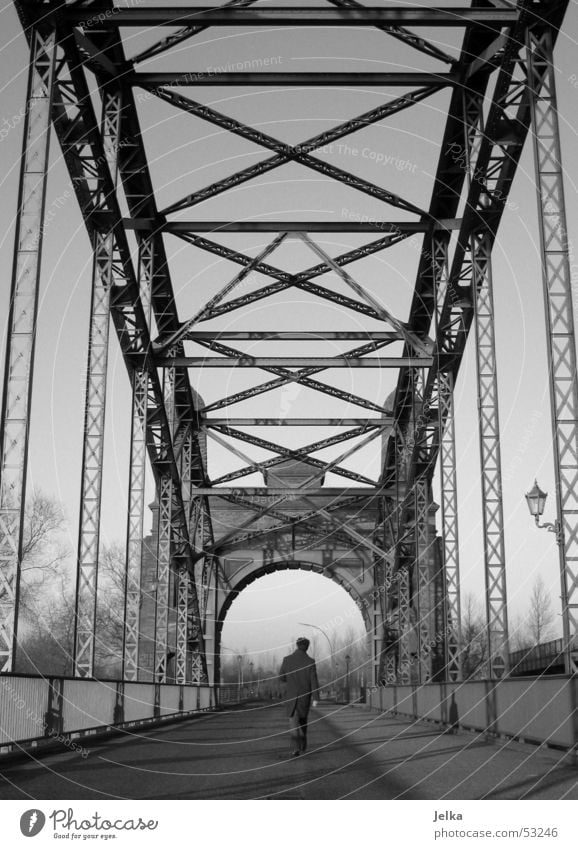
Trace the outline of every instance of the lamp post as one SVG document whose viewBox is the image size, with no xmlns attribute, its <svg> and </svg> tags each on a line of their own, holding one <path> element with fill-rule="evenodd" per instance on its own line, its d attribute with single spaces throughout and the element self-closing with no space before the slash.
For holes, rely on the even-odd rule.
<svg viewBox="0 0 578 849">
<path fill-rule="evenodd" d="M 250 695 L 254 694 L 253 693 L 254 681 L 254 663 L 251 661 L 249 664 L 249 670 L 250 680 L 249 684 L 250 690 Z"/>
<path fill-rule="evenodd" d="M 321 632 L 329 644 L 332 672 L 331 692 L 334 692 L 336 681 L 336 665 L 334 652 L 333 645 L 330 639 L 325 631 L 321 627 L 308 623 L 303 623 L 301 622 L 297 624 L 307 627 L 315 629 Z"/>
<path fill-rule="evenodd" d="M 540 523 L 539 519 L 543 514 L 547 497 L 547 493 L 541 490 L 535 478 L 533 487 L 525 496 L 531 516 L 533 516 L 537 527 L 542 528 L 556 535 L 556 541 L 559 547 L 562 613 L 565 672 L 568 675 L 572 674 L 572 647 L 570 631 L 570 622 L 568 604 L 568 594 L 566 576 L 566 569 L 563 528 L 558 518 L 553 522 Z"/>
<path fill-rule="evenodd" d="M 349 654 L 345 654 L 346 672 L 346 689 L 345 691 L 346 703 L 350 703 L 350 661 L 351 659 Z"/>
<path fill-rule="evenodd" d="M 238 679 L 239 701 L 242 697 L 243 679 L 243 674 L 242 665 L 243 657 L 240 655 L 237 656 L 238 668 Z"/>
<path fill-rule="evenodd" d="M 556 534 L 556 541 L 559 546 L 563 545 L 563 536 L 561 524 L 557 518 L 554 522 L 539 523 L 539 519 L 543 514 L 547 497 L 547 493 L 541 490 L 536 479 L 533 487 L 525 496 L 531 516 L 535 518 L 535 523 L 538 528 L 543 528 Z"/>
</svg>

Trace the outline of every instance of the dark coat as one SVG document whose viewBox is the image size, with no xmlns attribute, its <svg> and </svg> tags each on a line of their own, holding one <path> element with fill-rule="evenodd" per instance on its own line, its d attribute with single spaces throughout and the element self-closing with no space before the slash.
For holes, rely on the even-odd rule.
<svg viewBox="0 0 578 849">
<path fill-rule="evenodd" d="M 286 684 L 286 703 L 288 716 L 295 714 L 300 718 L 306 719 L 309 711 L 312 698 L 318 698 L 319 685 L 317 677 L 315 661 L 304 650 L 298 649 L 292 654 L 287 656 L 283 659 L 280 671 L 280 680 Z"/>
</svg>

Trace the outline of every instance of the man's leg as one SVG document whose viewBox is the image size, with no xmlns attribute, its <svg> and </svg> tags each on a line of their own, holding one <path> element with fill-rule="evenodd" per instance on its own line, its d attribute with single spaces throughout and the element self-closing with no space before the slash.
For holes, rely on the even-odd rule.
<svg viewBox="0 0 578 849">
<path fill-rule="evenodd" d="M 307 748 L 307 726 L 308 720 L 307 716 L 299 718 L 300 732 L 301 732 L 299 741 L 300 745 L 300 751 L 305 752 Z"/>
</svg>

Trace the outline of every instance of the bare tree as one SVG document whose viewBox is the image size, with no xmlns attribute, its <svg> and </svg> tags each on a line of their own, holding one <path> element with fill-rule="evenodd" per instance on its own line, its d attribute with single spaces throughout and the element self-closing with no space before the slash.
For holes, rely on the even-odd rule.
<svg viewBox="0 0 578 849">
<path fill-rule="evenodd" d="M 120 543 L 116 542 L 103 547 L 99 559 L 99 582 L 98 586 L 95 653 L 95 674 L 101 677 L 119 677 L 122 670 L 122 657 L 124 634 L 126 563 L 125 547 Z"/>
<path fill-rule="evenodd" d="M 551 606 L 551 599 L 541 575 L 538 574 L 534 582 L 530 599 L 528 612 L 526 618 L 526 624 L 532 645 L 536 645 L 553 638 L 553 625 L 555 621 L 555 615 Z"/>
<path fill-rule="evenodd" d="M 29 627 L 23 637 L 19 640 L 17 656 L 17 671 L 31 674 L 52 675 L 72 675 L 73 665 L 75 607 L 74 593 L 70 577 L 61 574 L 51 588 L 52 592 L 39 607 L 34 627 Z"/>
<path fill-rule="evenodd" d="M 25 613 L 36 614 L 36 604 L 40 590 L 50 579 L 54 579 L 63 565 L 69 552 L 62 544 L 60 534 L 65 528 L 66 523 L 62 506 L 54 499 L 38 490 L 32 494 L 25 507 L 22 550 L 20 596 L 20 609 Z M 0 584 L 0 601 L 6 593 L 6 588 Z"/>
<path fill-rule="evenodd" d="M 467 594 L 462 603 L 462 667 L 464 679 L 480 678 L 483 674 L 488 654 L 487 637 L 487 632 L 484 615 L 472 594 Z"/>
</svg>

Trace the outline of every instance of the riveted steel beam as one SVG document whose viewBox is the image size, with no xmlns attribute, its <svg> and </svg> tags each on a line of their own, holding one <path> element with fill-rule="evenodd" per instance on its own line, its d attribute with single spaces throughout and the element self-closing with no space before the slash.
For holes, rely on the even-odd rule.
<svg viewBox="0 0 578 849">
<path fill-rule="evenodd" d="M 16 226 L 15 248 L 13 265 L 0 428 L 0 673 L 14 672 L 23 537 L 30 412 L 42 246 L 43 227 L 49 148 L 51 107 L 53 96 L 56 50 L 56 36 L 53 28 L 44 33 L 34 28 L 30 35 L 30 53 Z"/>
<path fill-rule="evenodd" d="M 225 357 L 175 357 L 175 365 L 191 368 L 199 367 L 204 368 L 303 368 L 307 367 L 328 369 L 333 368 L 375 368 L 379 369 L 390 368 L 428 366 L 432 365 L 432 357 L 413 358 L 409 357 L 390 358 L 376 357 L 359 358 L 331 357 L 256 357 L 249 355 L 243 355 L 237 358 Z M 155 364 L 160 367 L 168 366 L 168 360 L 164 357 L 155 357 Z"/>
<path fill-rule="evenodd" d="M 74 652 L 74 674 L 78 677 L 92 677 L 94 660 L 102 480 L 111 291 L 115 274 L 115 240 L 111 225 L 105 220 L 104 228 L 95 230 L 93 244 L 93 273 L 87 373 L 78 552 Z M 104 89 L 103 94 L 102 119 L 102 136 L 105 154 L 115 191 L 118 172 L 118 155 L 121 137 L 120 118 L 123 106 L 121 93 L 115 89 Z M 105 212 L 108 207 L 108 200 L 103 192 L 98 201 L 98 211 Z"/>
<path fill-rule="evenodd" d="M 460 219 L 450 219 L 435 221 L 387 221 L 374 219 L 357 221 L 265 220 L 216 221 L 206 220 L 171 221 L 161 220 L 156 222 L 151 219 L 137 218 L 125 218 L 123 222 L 126 230 L 150 230 L 175 234 L 183 233 L 258 232 L 280 233 L 284 232 L 289 234 L 302 232 L 341 233 L 370 233 L 377 232 L 398 234 L 403 233 L 413 234 L 441 230 L 458 230 L 461 224 Z"/>
<path fill-rule="evenodd" d="M 63 14 L 70 23 L 88 26 L 95 23 L 102 26 L 125 27 L 161 26 L 165 27 L 190 25 L 228 27 L 239 26 L 260 27 L 283 26 L 359 26 L 363 27 L 381 25 L 440 27 L 464 27 L 475 24 L 491 27 L 507 26 L 516 22 L 519 14 L 515 8 L 502 9 L 482 7 L 472 8 L 467 6 L 443 8 L 400 6 L 362 7 L 334 9 L 323 7 L 271 7 L 266 8 L 202 7 L 152 7 L 140 8 L 116 6 L 114 15 L 110 15 L 110 7 L 96 3 L 87 8 L 69 7 Z"/>
<path fill-rule="evenodd" d="M 527 29 L 526 52 L 531 100 L 532 130 L 537 188 L 541 256 L 547 339 L 556 493 L 565 667 L 566 675 L 578 674 L 578 647 L 575 642 L 578 629 L 578 389 L 572 277 L 570 266 L 570 249 L 567 226 L 553 55 L 553 32 L 539 26 Z"/>
</svg>

